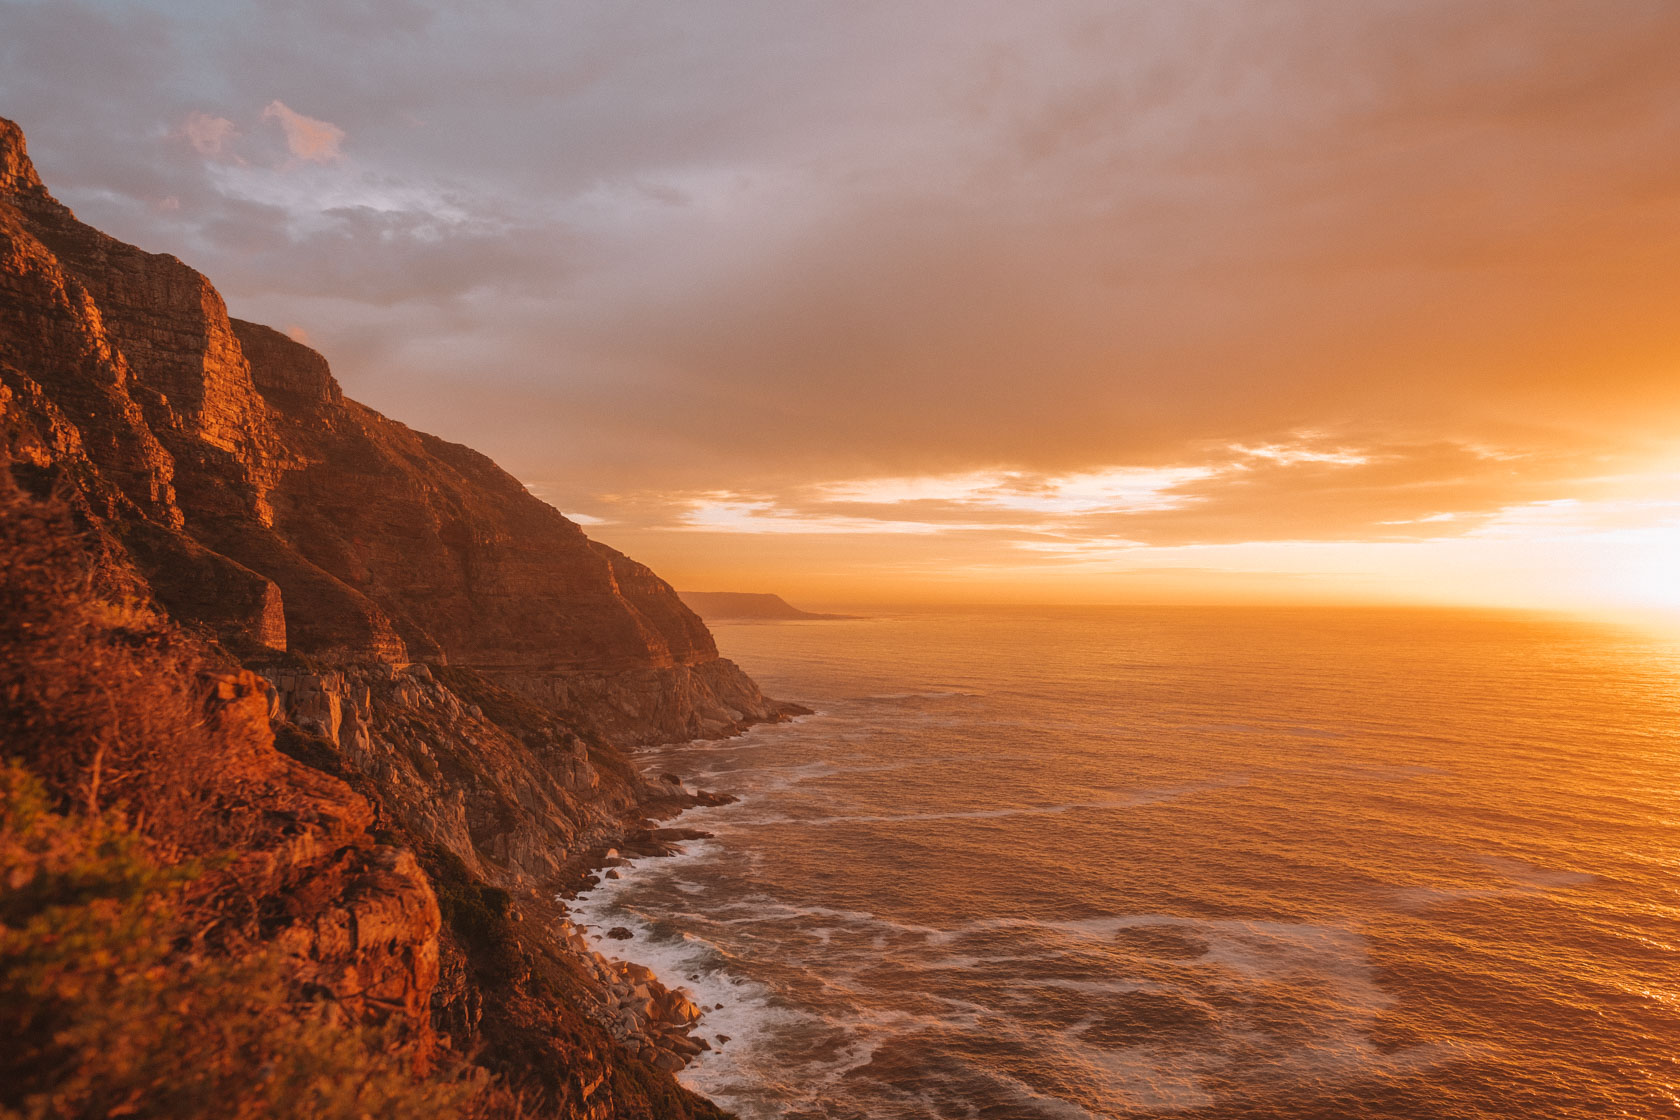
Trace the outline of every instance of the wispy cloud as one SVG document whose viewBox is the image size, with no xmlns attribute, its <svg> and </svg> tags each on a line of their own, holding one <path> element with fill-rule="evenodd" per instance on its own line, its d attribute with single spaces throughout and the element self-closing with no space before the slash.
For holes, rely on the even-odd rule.
<svg viewBox="0 0 1680 1120">
<path fill-rule="evenodd" d="M 274 100 L 265 107 L 262 115 L 265 120 L 277 120 L 284 131 L 288 149 L 295 159 L 313 163 L 330 163 L 342 158 L 341 145 L 345 138 L 345 131 L 333 123 L 307 116 L 292 109 L 279 100 Z"/>
<path fill-rule="evenodd" d="M 1322 450 L 1305 441 L 1280 441 L 1257 448 L 1235 445 L 1208 462 L 1162 466 L 1109 466 L 1057 474 L 1014 468 L 937 474 L 867 477 L 811 483 L 774 493 L 715 491 L 681 497 L 671 528 L 719 533 L 886 534 L 978 533 L 1025 536 L 1026 546 L 1052 552 L 1059 546 L 1044 534 L 1060 539 L 1120 540 L 1122 547 L 1132 547 L 1132 534 L 1153 532 L 1125 527 L 1147 515 L 1157 520 L 1198 505 L 1218 503 L 1234 487 L 1250 488 L 1260 467 L 1279 476 L 1306 469 L 1314 473 L 1365 466 L 1381 456 L 1349 449 Z"/>
<path fill-rule="evenodd" d="M 773 498 L 758 498 L 726 492 L 719 492 L 690 499 L 686 510 L 672 528 L 716 533 L 747 534 L 933 534 L 959 531 L 971 527 L 960 522 L 915 520 L 907 518 L 846 516 L 808 511 L 785 505 Z"/>
<path fill-rule="evenodd" d="M 1284 464 L 1307 463 L 1321 463 L 1348 466 L 1362 465 L 1371 461 L 1366 453 L 1345 449 L 1323 449 L 1303 443 L 1283 444 L 1274 443 L 1252 446 L 1238 444 L 1232 445 L 1232 451 L 1242 456 Z"/>
<path fill-rule="evenodd" d="M 1044 514 L 1121 513 L 1175 508 L 1196 499 L 1181 490 L 1186 484 L 1215 476 L 1219 469 L 1211 466 L 1162 467 L 1118 467 L 1056 475 L 1020 470 L 977 471 L 957 474 L 865 479 L 819 484 L 810 491 L 820 501 L 841 505 L 886 506 L 939 503 L 956 507 Z"/>
<path fill-rule="evenodd" d="M 221 155 L 238 135 L 238 130 L 232 121 L 226 118 L 195 111 L 188 116 L 183 126 L 184 133 L 195 150 L 204 156 Z"/>
</svg>

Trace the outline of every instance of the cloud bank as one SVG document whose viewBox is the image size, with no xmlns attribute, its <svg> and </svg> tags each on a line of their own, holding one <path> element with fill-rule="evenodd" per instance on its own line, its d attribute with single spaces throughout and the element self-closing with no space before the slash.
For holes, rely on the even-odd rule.
<svg viewBox="0 0 1680 1120">
<path fill-rule="evenodd" d="M 790 572 L 816 573 L 825 534 L 885 580 L 1016 561 L 1260 543 L 1463 539 L 1535 502 L 1623 500 L 1594 480 L 1660 472 L 1680 415 L 1679 191 L 1680 9 L 1662 0 L 1319 3 L 1080 2 L 794 6 L 766 1 L 663 6 L 507 2 L 448 8 L 414 0 L 297 3 L 1 1 L 0 110 L 23 122 L 47 180 L 87 219 L 145 247 L 176 253 L 215 277 L 237 314 L 308 332 L 354 395 L 407 422 L 483 448 L 559 506 L 601 521 L 596 533 L 677 575 L 723 574 L 771 537 Z"/>
</svg>

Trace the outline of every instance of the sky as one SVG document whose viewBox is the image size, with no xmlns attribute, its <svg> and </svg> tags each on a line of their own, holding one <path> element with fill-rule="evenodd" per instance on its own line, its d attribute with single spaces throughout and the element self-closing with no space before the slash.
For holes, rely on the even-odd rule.
<svg viewBox="0 0 1680 1120">
<path fill-rule="evenodd" d="M 775 591 L 812 605 L 923 600 L 1032 602 L 1391 601 L 1631 610 L 1680 606 L 1680 6 L 1666 0 L 1283 0 L 559 2 L 0 0 L 0 113 L 21 123 L 44 179 L 85 221 L 208 273 L 236 315 L 275 325 L 323 351 L 348 394 L 401 421 L 484 450 L 540 496 L 685 589 Z"/>
</svg>

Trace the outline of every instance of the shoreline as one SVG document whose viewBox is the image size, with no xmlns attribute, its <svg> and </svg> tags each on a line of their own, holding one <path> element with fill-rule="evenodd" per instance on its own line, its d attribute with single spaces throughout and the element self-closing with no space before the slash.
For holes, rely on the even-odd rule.
<svg viewBox="0 0 1680 1120">
<path fill-rule="evenodd" d="M 561 908 L 557 921 L 559 938 L 579 957 L 604 991 L 600 1007 L 596 1007 L 595 1021 L 631 1054 L 675 1076 L 705 1055 L 723 1048 L 740 1034 L 710 1028 L 711 1039 L 701 1035 L 708 1015 L 727 1008 L 714 992 L 697 991 L 697 977 L 684 977 L 684 969 L 660 958 L 644 924 L 635 918 L 615 923 L 592 910 L 612 907 L 642 861 L 698 858 L 713 834 L 698 828 L 653 828 L 651 842 L 626 849 L 635 859 L 612 847 L 600 854 L 600 878 L 592 874 L 556 900 Z M 733 800 L 693 805 L 669 819 L 682 819 L 693 811 L 730 804 Z"/>
<path fill-rule="evenodd" d="M 619 856 L 605 869 L 614 875 L 565 899 L 559 935 L 585 961 L 606 993 L 597 1018 L 608 1033 L 631 1053 L 672 1074 L 679 1074 L 703 1055 L 725 1046 L 735 1037 L 725 1031 L 709 1030 L 710 1038 L 701 1036 L 708 1015 L 726 1008 L 713 994 L 697 992 L 693 979 L 685 983 L 681 967 L 661 960 L 642 922 L 632 917 L 623 922 L 605 919 L 593 911 L 614 906 L 618 892 L 630 883 L 637 862 Z M 701 855 L 703 847 L 643 855 L 642 859 L 682 859 Z M 712 835 L 699 830 L 673 830 L 693 833 L 692 839 L 703 841 Z"/>
<path fill-rule="evenodd" d="M 715 1016 L 730 1009 L 730 998 L 742 981 L 719 981 L 710 992 L 698 991 L 702 979 L 680 963 L 658 960 L 661 947 L 648 940 L 649 931 L 641 920 L 609 921 L 591 913 L 594 908 L 609 908 L 646 860 L 679 861 L 703 857 L 713 832 L 684 824 L 694 813 L 740 803 L 739 796 L 689 788 L 672 774 L 653 774 L 644 769 L 644 777 L 655 787 L 675 788 L 671 795 L 644 803 L 646 826 L 629 830 L 616 847 L 593 846 L 567 867 L 565 884 L 551 896 L 557 937 L 578 956 L 602 990 L 602 1000 L 591 1016 L 633 1055 L 677 1077 L 707 1054 L 740 1044 L 757 1031 L 754 1026 L 727 1024 L 735 1030 L 722 1029 Z M 789 704 L 790 718 L 758 724 L 739 732 L 743 737 L 761 726 L 780 726 L 819 714 L 809 709 Z M 651 769 L 650 759 L 631 757 Z"/>
<path fill-rule="evenodd" d="M 683 1086 L 728 1109 L 715 1087 L 701 1088 L 695 1075 L 709 1054 L 723 1060 L 747 1047 L 765 1029 L 767 1008 L 759 1005 L 770 992 L 754 981 L 733 976 L 713 962 L 703 964 L 693 959 L 716 948 L 681 928 L 672 941 L 655 941 L 652 925 L 664 919 L 602 913 L 616 907 L 618 896 L 630 886 L 637 871 L 649 870 L 652 861 L 667 869 L 705 858 L 716 836 L 705 827 L 705 811 L 742 803 L 744 797 L 688 788 L 668 774 L 659 774 L 651 749 L 632 756 L 650 783 L 683 791 L 668 801 L 650 803 L 648 819 L 658 824 L 630 832 L 619 848 L 592 848 L 578 862 L 575 873 L 555 899 L 557 934 L 588 966 L 607 995 L 595 1017 L 611 1036 L 641 1058 L 678 1077 Z M 790 718 L 756 724 L 730 739 L 751 735 L 761 727 L 784 728 L 823 713 L 803 707 Z"/>
<path fill-rule="evenodd" d="M 704 1012 L 691 990 L 667 980 L 646 963 L 602 952 L 609 945 L 630 936 L 614 937 L 579 919 L 580 903 L 609 884 L 623 880 L 623 873 L 634 868 L 636 860 L 674 858 L 688 853 L 682 844 L 710 839 L 712 834 L 700 829 L 651 825 L 629 830 L 616 847 L 593 847 L 567 867 L 567 883 L 553 894 L 555 936 L 574 953 L 598 987 L 599 1003 L 587 1011 L 600 1026 L 633 1056 L 675 1076 L 712 1046 L 708 1040 L 695 1036 Z M 687 804 L 653 803 L 643 819 L 654 822 L 679 820 L 692 811 L 729 804 L 737 799 L 696 790 Z"/>
</svg>

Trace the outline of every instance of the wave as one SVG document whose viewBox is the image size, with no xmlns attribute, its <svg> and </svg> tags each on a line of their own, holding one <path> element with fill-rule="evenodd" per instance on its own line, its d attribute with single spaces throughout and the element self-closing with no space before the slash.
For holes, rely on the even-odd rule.
<svg viewBox="0 0 1680 1120">
<path fill-rule="evenodd" d="M 1503 1095 L 1516 1084 L 1530 1116 L 1658 1115 L 1673 1106 L 1658 1095 L 1680 1020 L 1668 947 L 1679 941 L 1667 900 L 1676 822 L 1672 798 L 1673 690 L 1629 694 L 1608 662 L 1557 675 L 1532 704 L 1500 683 L 1504 665 L 1538 665 L 1528 644 L 1478 662 L 1450 634 L 1432 646 L 1315 644 L 1311 631 L 1185 631 L 1116 614 L 1111 625 L 1042 625 L 1042 643 L 1011 629 L 989 643 L 964 630 L 942 646 L 864 644 L 834 658 L 812 645 L 786 670 L 777 694 L 817 693 L 820 715 L 727 740 L 654 749 L 643 761 L 742 797 L 692 818 L 718 840 L 675 861 L 645 861 L 599 897 L 595 920 L 632 929 L 633 940 L 603 947 L 642 960 L 713 1008 L 699 1033 L 732 1038 L 683 1077 L 751 1120 L 791 1114 L 824 1120 L 929 1120 L 951 1116 L 1330 1115 L 1356 1120 L 1432 1115 L 1514 1116 Z M 764 661 L 780 642 L 846 641 L 834 631 L 762 631 Z M 1577 1058 L 1620 1073 L 1578 1077 Z M 1259 662 L 1250 643 L 1274 644 Z"/>
<path fill-rule="evenodd" d="M 684 1083 L 748 1117 L 771 1116 L 800 1104 L 819 1107 L 842 1082 L 855 1095 L 855 1074 L 892 1079 L 892 1069 L 877 1062 L 885 1047 L 919 1056 L 945 1053 L 946 1087 L 911 1093 L 932 1116 L 987 1082 L 985 1100 L 1012 1100 L 1038 1114 L 1106 1118 L 1131 1113 L 1204 1108 L 1214 1100 L 1213 1085 L 1262 1059 L 1267 1037 L 1289 1036 L 1288 1050 L 1263 1055 L 1274 1076 L 1317 1078 L 1418 1068 L 1442 1056 L 1427 1046 L 1383 1052 L 1370 1040 L 1374 1022 L 1393 999 L 1378 982 L 1362 934 L 1333 924 L 1140 913 L 1061 919 L 997 917 L 933 926 L 859 909 L 794 903 L 763 894 L 721 897 L 708 893 L 707 864 L 723 852 L 708 841 L 679 856 L 636 864 L 574 903 L 574 916 L 599 952 L 638 960 L 707 1009 L 697 1032 L 717 1045 L 681 1075 Z M 1185 1024 L 1171 1046 L 1155 1045 L 1126 1025 L 1127 999 L 1139 999 L 1155 1034 L 1176 1019 Z M 980 1040 L 1008 1043 L 1008 1054 L 953 1061 Z M 1067 1077 L 1048 1081 L 1032 1068 L 1052 1054 Z M 1085 971 L 1074 976 L 1041 973 L 1056 958 Z M 769 969 L 752 950 L 772 944 L 782 957 Z M 632 930 L 630 942 L 611 941 L 601 932 L 616 924 Z M 909 1108 L 902 1086 L 875 1087 Z M 691 903 L 672 908 L 665 887 Z M 1023 1007 L 1041 1019 L 1022 1025 Z M 742 929 L 764 930 L 742 942 Z M 796 996 L 801 984 L 820 993 Z"/>
<path fill-rule="evenodd" d="M 1250 779 L 1245 775 L 1234 775 L 1228 779 L 1138 791 L 1121 797 L 1067 802 L 1047 805 L 1003 807 L 994 809 L 948 810 L 907 813 L 866 813 L 805 817 L 785 815 L 746 818 L 731 823 L 743 825 L 780 825 L 823 826 L 864 823 L 907 823 L 941 821 L 1003 819 L 1017 817 L 1056 816 L 1084 810 L 1117 810 L 1157 804 L 1208 791 L 1231 788 L 1247 784 Z"/>
</svg>

